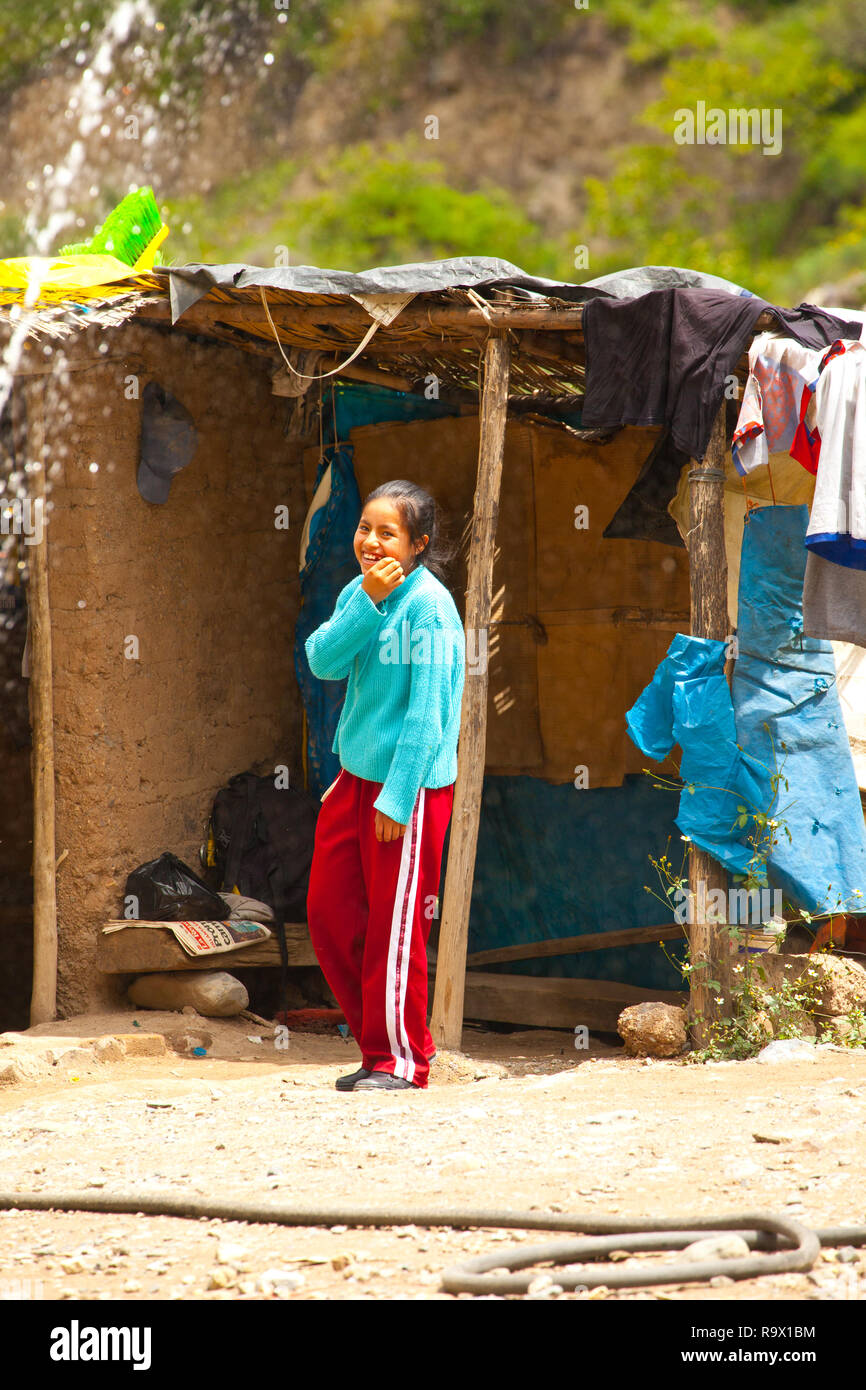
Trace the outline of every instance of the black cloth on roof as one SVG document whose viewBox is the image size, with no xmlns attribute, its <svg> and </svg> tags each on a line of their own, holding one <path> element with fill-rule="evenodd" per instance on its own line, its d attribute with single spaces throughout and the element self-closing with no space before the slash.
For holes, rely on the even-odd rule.
<svg viewBox="0 0 866 1390">
<path fill-rule="evenodd" d="M 684 544 L 677 525 L 667 509 L 668 503 L 676 491 L 681 471 L 689 460 L 688 456 L 673 446 L 668 432 L 663 430 L 643 465 L 635 483 L 603 532 L 603 537 L 650 540 L 683 548 Z"/>
<path fill-rule="evenodd" d="M 666 288 L 626 301 L 598 297 L 585 303 L 583 320 L 587 377 L 582 417 L 584 428 L 611 428 L 622 425 L 667 426 L 673 447 L 694 458 L 703 459 L 724 386 L 749 342 L 757 319 L 766 310 L 774 316 L 781 332 L 810 348 L 826 347 L 838 338 L 860 337 L 862 324 L 847 322 L 808 304 L 789 310 L 778 308 L 757 297 L 736 295 L 718 289 Z"/>
<path fill-rule="evenodd" d="M 682 470 L 690 461 L 689 456 L 674 446 L 668 431 L 663 429 L 642 467 L 637 479 L 603 533 L 603 537 L 648 540 L 685 548 L 679 528 L 668 511 L 668 504 L 676 492 Z M 726 435 L 729 439 L 733 436 L 739 413 L 739 400 L 727 399 Z"/>
</svg>

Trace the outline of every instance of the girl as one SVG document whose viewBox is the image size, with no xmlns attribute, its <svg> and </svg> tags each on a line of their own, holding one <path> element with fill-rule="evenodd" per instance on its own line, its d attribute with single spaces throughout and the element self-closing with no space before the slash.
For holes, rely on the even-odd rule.
<svg viewBox="0 0 866 1390">
<path fill-rule="evenodd" d="M 306 640 L 306 652 L 313 675 L 325 680 L 349 679 L 333 745 L 342 769 L 321 799 L 307 904 L 309 931 L 319 963 L 361 1049 L 362 1068 L 336 1082 L 337 1090 L 425 1089 L 434 1045 L 427 1026 L 427 944 L 438 888 L 444 839 L 451 812 L 464 673 L 464 632 L 452 597 L 441 581 L 442 557 L 434 499 L 417 485 L 401 479 L 380 486 L 368 495 L 353 541 L 361 573 L 340 592 L 333 615 Z"/>
</svg>

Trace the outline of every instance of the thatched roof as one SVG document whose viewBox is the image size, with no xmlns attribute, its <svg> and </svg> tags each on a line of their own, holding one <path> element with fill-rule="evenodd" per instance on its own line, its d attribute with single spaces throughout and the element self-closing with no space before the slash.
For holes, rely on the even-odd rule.
<svg viewBox="0 0 866 1390">
<path fill-rule="evenodd" d="M 667 285 L 728 285 L 715 277 L 671 267 L 644 267 L 582 285 L 538 279 L 499 259 L 460 258 L 449 261 L 381 268 L 360 274 L 307 267 L 258 268 L 244 265 L 159 267 L 135 284 L 119 284 L 104 296 L 24 308 L 20 303 L 0 305 L 0 335 L 24 329 L 31 343 L 62 339 L 88 328 L 109 328 L 130 320 L 231 345 L 267 359 L 291 378 L 283 359 L 308 377 L 334 372 L 349 379 L 371 380 L 402 390 L 420 390 L 431 375 L 437 378 L 439 394 L 474 403 L 478 398 L 481 354 L 492 327 L 508 331 L 512 346 L 510 389 L 513 409 L 560 415 L 579 408 L 586 379 L 581 304 L 593 296 L 628 297 Z"/>
</svg>

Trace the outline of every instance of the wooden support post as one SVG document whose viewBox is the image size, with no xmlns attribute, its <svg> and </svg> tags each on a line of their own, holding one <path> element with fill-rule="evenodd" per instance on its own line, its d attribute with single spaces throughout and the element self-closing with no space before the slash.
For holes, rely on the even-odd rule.
<svg viewBox="0 0 866 1390">
<path fill-rule="evenodd" d="M 465 626 L 474 662 L 468 662 L 463 695 L 459 752 L 440 933 L 431 1031 L 437 1046 L 455 1050 L 461 1047 L 468 929 L 486 751 L 488 677 L 487 668 L 487 641 L 491 614 L 493 569 L 507 411 L 511 349 L 506 333 L 492 333 L 485 348 L 483 389 L 481 397 L 479 459 L 468 562 Z"/>
<path fill-rule="evenodd" d="M 36 517 L 36 543 L 26 546 L 29 567 L 28 602 L 30 682 L 29 698 L 32 733 L 32 769 L 34 814 L 33 853 L 34 905 L 33 976 L 30 1016 L 31 1026 L 56 1018 L 57 952 L 53 681 L 46 514 L 45 385 L 39 378 L 26 385 L 27 447 L 29 494 Z"/>
<path fill-rule="evenodd" d="M 690 498 L 689 544 L 691 635 L 723 640 L 728 636 L 727 579 L 724 521 L 724 498 L 726 435 L 726 404 L 723 400 L 716 417 L 704 460 L 693 461 L 689 476 Z M 709 1022 L 725 1013 L 729 997 L 731 939 L 725 927 L 727 913 L 720 924 L 707 906 L 714 888 L 723 890 L 727 902 L 728 879 L 726 871 L 713 857 L 691 844 L 689 858 L 689 884 L 694 920 L 689 929 L 692 972 L 690 979 L 690 1012 L 693 1034 L 699 1045 L 707 1040 Z M 719 993 L 707 988 L 709 979 L 720 981 Z M 715 1003 L 720 994 L 725 1001 L 724 1007 Z"/>
</svg>

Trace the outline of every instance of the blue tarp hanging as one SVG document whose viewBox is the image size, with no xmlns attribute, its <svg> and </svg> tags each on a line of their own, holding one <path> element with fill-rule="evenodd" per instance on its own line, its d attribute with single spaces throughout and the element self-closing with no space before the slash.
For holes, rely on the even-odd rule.
<svg viewBox="0 0 866 1390">
<path fill-rule="evenodd" d="M 812 912 L 834 908 L 858 912 L 866 892 L 866 829 L 849 744 L 837 696 L 832 644 L 803 636 L 802 600 L 808 508 L 775 506 L 754 510 L 745 524 L 740 573 L 738 653 L 730 692 L 724 676 L 725 643 L 678 634 L 650 684 L 626 716 L 630 736 L 647 755 L 661 761 L 678 742 L 682 750 L 680 774 L 685 784 L 676 821 L 682 832 L 729 869 L 743 873 L 753 854 L 735 820 L 738 804 L 777 818 L 776 843 L 767 860 L 769 883 L 782 889 L 792 904 Z M 787 782 L 774 790 L 773 777 L 780 772 Z"/>
<path fill-rule="evenodd" d="M 857 912 L 866 906 L 858 891 L 866 896 L 866 831 L 855 772 L 836 688 L 836 670 L 831 642 L 803 636 L 802 597 L 806 558 L 805 539 L 809 513 L 806 506 L 774 506 L 754 510 L 744 528 L 739 587 L 738 659 L 735 664 L 732 691 L 739 743 L 761 766 L 762 793 L 766 806 L 772 796 L 770 775 L 778 763 L 789 787 L 780 787 L 780 816 L 790 830 L 791 842 L 783 832 L 769 861 L 774 878 L 795 905 L 811 911 L 836 907 Z"/>
<path fill-rule="evenodd" d="M 648 756 L 661 762 L 678 743 L 683 753 L 679 773 L 684 783 L 676 823 L 683 834 L 733 872 L 744 875 L 754 854 L 737 823 L 737 807 L 744 802 L 765 810 L 756 799 L 762 794 L 760 769 L 738 748 L 733 704 L 724 671 L 727 644 L 721 641 L 678 633 L 653 678 L 625 718 L 631 739 Z"/>
</svg>

